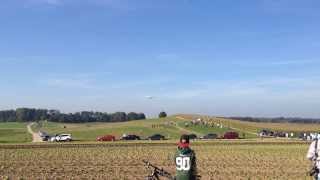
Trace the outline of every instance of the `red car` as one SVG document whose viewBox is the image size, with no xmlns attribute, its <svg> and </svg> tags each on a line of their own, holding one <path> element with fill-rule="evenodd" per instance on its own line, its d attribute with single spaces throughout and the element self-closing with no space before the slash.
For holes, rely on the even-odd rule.
<svg viewBox="0 0 320 180">
<path fill-rule="evenodd" d="M 106 136 L 97 137 L 97 141 L 115 141 L 115 136 L 111 135 L 104 135 Z"/>
<path fill-rule="evenodd" d="M 226 132 L 224 135 L 224 139 L 238 139 L 239 138 L 239 134 L 236 132 Z"/>
</svg>

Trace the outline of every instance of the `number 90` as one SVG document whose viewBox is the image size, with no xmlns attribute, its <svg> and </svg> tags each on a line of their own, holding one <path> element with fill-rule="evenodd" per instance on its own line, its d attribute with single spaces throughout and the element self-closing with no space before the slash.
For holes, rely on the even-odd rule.
<svg viewBox="0 0 320 180">
<path fill-rule="evenodd" d="M 177 157 L 176 160 L 176 169 L 179 171 L 183 170 L 185 171 L 189 171 L 190 169 L 190 157 Z"/>
</svg>

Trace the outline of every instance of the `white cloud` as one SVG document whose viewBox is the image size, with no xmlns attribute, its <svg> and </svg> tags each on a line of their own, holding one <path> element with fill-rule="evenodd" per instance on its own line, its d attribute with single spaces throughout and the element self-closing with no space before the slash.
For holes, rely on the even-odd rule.
<svg viewBox="0 0 320 180">
<path fill-rule="evenodd" d="M 320 59 L 301 59 L 299 60 L 263 60 L 259 61 L 253 60 L 242 60 L 232 61 L 228 62 L 229 64 L 238 66 L 251 67 L 273 67 L 282 66 L 301 65 L 309 65 L 318 64 L 320 63 Z"/>
<path fill-rule="evenodd" d="M 25 0 L 26 3 L 28 3 L 28 5 L 34 5 L 38 4 L 49 5 L 55 6 L 62 5 L 63 1 L 66 1 L 64 0 Z"/>
<path fill-rule="evenodd" d="M 268 64 L 273 65 L 295 65 L 310 64 L 319 63 L 320 61 L 320 60 L 287 60 L 285 61 L 273 61 Z"/>
<path fill-rule="evenodd" d="M 62 2 L 59 0 L 44 0 L 45 3 L 52 5 L 58 5 Z"/>
<path fill-rule="evenodd" d="M 275 77 L 271 79 L 243 81 L 222 81 L 202 82 L 197 85 L 191 85 L 185 89 L 173 90 L 166 95 L 156 94 L 161 104 L 169 110 L 177 112 L 196 112 L 209 114 L 231 116 L 229 115 L 250 116 L 290 116 L 313 117 L 319 117 L 320 115 L 316 109 L 320 104 L 320 90 L 320 85 L 314 82 L 319 82 L 320 77 L 309 77 L 293 78 Z"/>
<path fill-rule="evenodd" d="M 161 60 L 176 60 L 180 59 L 179 55 L 174 53 L 163 53 L 158 55 L 157 54 L 156 59 Z"/>
<path fill-rule="evenodd" d="M 320 97 L 318 91 L 314 90 L 320 89 L 320 85 L 314 82 L 320 82 L 320 77 L 314 76 L 316 77 L 274 77 L 267 79 L 246 80 L 234 81 L 212 81 L 193 83 L 190 87 L 186 87 L 183 89 L 174 90 L 162 96 L 167 98 L 178 99 L 208 98 L 225 97 L 229 97 L 240 98 L 247 97 L 252 99 L 256 98 L 260 98 L 269 97 L 274 99 L 286 97 L 291 98 L 300 98 L 296 96 L 298 95 L 301 97 Z"/>
<path fill-rule="evenodd" d="M 48 79 L 46 83 L 50 86 L 58 87 L 63 88 L 82 88 L 89 89 L 93 87 L 88 80 L 74 79 Z"/>
<path fill-rule="evenodd" d="M 262 8 L 267 12 L 273 14 L 292 14 L 296 15 L 307 14 L 316 14 L 317 10 L 315 5 L 317 1 L 315 0 L 302 1 L 300 0 L 263 0 L 262 2 L 261 0 L 262 6 Z"/>
<path fill-rule="evenodd" d="M 40 79 L 40 83 L 42 84 L 46 84 L 47 86 L 61 88 L 72 88 L 91 89 L 96 89 L 97 87 L 96 83 L 95 82 L 95 76 L 89 73 L 76 73 L 72 74 L 65 74 L 53 75 L 49 75 L 49 77 L 47 77 Z"/>
<path fill-rule="evenodd" d="M 67 4 L 75 4 L 80 3 L 89 4 L 93 5 L 104 6 L 116 9 L 130 9 L 129 6 L 128 1 L 126 0 L 23 0 L 21 1 L 25 3 L 26 7 L 28 7 L 34 5 L 44 5 L 55 6 L 59 6 Z"/>
</svg>

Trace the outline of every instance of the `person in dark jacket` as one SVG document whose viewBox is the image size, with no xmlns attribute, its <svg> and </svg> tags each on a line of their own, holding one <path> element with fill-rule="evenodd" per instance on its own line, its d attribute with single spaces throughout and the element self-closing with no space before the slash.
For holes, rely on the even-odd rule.
<svg viewBox="0 0 320 180">
<path fill-rule="evenodd" d="M 182 135 L 178 144 L 178 148 L 175 154 L 176 175 L 175 179 L 178 180 L 196 180 L 197 178 L 197 173 L 196 156 L 193 150 L 189 147 L 190 143 L 188 135 Z"/>
</svg>

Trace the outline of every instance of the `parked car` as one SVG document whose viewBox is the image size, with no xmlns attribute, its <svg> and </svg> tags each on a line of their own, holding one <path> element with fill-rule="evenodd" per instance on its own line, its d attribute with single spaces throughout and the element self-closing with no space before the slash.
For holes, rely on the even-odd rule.
<svg viewBox="0 0 320 180">
<path fill-rule="evenodd" d="M 226 132 L 224 135 L 224 139 L 238 139 L 239 138 L 239 134 L 236 132 Z"/>
<path fill-rule="evenodd" d="M 43 141 L 47 141 L 51 138 L 50 135 L 43 131 L 39 131 L 38 133 L 42 140 Z"/>
<path fill-rule="evenodd" d="M 41 136 L 42 141 L 49 141 L 51 137 L 48 135 L 44 135 L 46 136 Z"/>
<path fill-rule="evenodd" d="M 148 137 L 148 140 L 164 140 L 165 138 L 165 137 L 159 134 L 155 134 L 153 135 Z"/>
<path fill-rule="evenodd" d="M 136 135 L 127 135 L 125 136 L 124 136 L 120 139 L 123 140 L 140 140 L 140 137 Z"/>
<path fill-rule="evenodd" d="M 66 141 L 72 141 L 72 139 L 71 134 L 58 134 L 56 135 L 51 137 L 50 140 L 50 141 L 54 142 L 57 141 L 55 142 Z"/>
<path fill-rule="evenodd" d="M 270 130 L 266 129 L 262 129 L 264 130 L 261 130 L 259 134 L 261 137 L 266 136 L 274 136 L 274 132 Z"/>
<path fill-rule="evenodd" d="M 55 136 L 51 136 L 48 140 L 48 141 L 53 142 L 57 141 L 56 140 L 56 137 Z"/>
<path fill-rule="evenodd" d="M 190 140 L 192 140 L 197 139 L 197 135 L 195 134 L 190 134 L 188 135 Z"/>
<path fill-rule="evenodd" d="M 96 140 L 99 141 L 115 141 L 115 136 L 111 135 L 106 135 L 98 137 L 97 138 Z"/>
<path fill-rule="evenodd" d="M 210 133 L 206 135 L 201 137 L 201 139 L 217 139 L 218 137 L 218 135 L 213 133 Z"/>
</svg>

